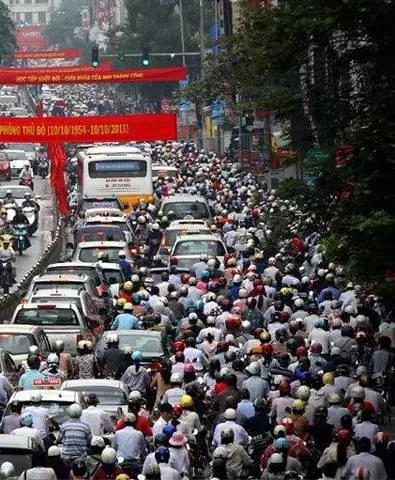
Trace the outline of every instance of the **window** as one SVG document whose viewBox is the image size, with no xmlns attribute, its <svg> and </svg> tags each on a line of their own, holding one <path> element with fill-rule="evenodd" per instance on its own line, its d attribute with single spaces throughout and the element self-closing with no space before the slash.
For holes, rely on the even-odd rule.
<svg viewBox="0 0 395 480">
<path fill-rule="evenodd" d="M 27 5 L 31 5 L 32 4 L 32 0 L 24 0 L 24 4 Z M 26 18 L 26 13 L 25 15 L 25 20 Z"/>
<path fill-rule="evenodd" d="M 33 16 L 32 12 L 26 12 L 24 15 L 24 20 L 27 24 L 31 25 L 33 22 Z"/>
<path fill-rule="evenodd" d="M 89 163 L 88 168 L 90 178 L 106 178 L 129 177 L 145 177 L 147 172 L 147 164 L 145 161 L 129 160 L 122 161 L 93 161 Z"/>
<path fill-rule="evenodd" d="M 35 4 L 38 5 L 47 5 L 49 1 L 50 0 L 35 0 Z"/>
<path fill-rule="evenodd" d="M 46 327 L 51 326 L 75 326 L 79 325 L 78 319 L 72 310 L 55 308 L 50 308 L 46 309 L 42 308 L 36 309 L 23 309 L 19 311 L 15 320 L 15 324 L 21 324 L 38 325 Z"/>
<path fill-rule="evenodd" d="M 38 15 L 38 23 L 41 24 L 46 24 L 47 22 L 46 13 L 44 12 L 39 12 Z"/>
</svg>

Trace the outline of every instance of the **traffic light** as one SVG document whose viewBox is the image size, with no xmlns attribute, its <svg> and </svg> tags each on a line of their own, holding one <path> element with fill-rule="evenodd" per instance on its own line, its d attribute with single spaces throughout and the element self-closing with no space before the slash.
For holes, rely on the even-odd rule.
<svg viewBox="0 0 395 480">
<path fill-rule="evenodd" d="M 142 65 L 146 67 L 150 65 L 150 50 L 149 46 L 145 45 L 142 49 Z"/>
<path fill-rule="evenodd" d="M 124 63 L 126 58 L 124 53 L 122 52 L 120 53 L 118 53 L 117 58 L 118 62 L 120 63 Z"/>
<path fill-rule="evenodd" d="M 95 68 L 99 66 L 99 47 L 97 46 L 93 46 L 91 52 L 91 66 Z"/>
</svg>

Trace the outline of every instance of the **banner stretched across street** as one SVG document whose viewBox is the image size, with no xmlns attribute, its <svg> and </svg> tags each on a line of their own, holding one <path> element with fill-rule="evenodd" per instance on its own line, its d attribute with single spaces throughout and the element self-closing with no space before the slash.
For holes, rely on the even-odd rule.
<svg viewBox="0 0 395 480">
<path fill-rule="evenodd" d="M 14 57 L 17 60 L 23 60 L 46 59 L 68 59 L 81 58 L 82 54 L 81 50 L 77 49 L 62 49 L 64 50 L 42 51 L 21 51 L 15 52 Z"/>
<path fill-rule="evenodd" d="M 89 116 L 83 117 L 46 117 L 24 118 L 0 118 L 0 138 L 3 143 L 22 142 L 26 143 L 75 142 L 115 142 L 138 141 L 153 141 L 163 139 L 177 139 L 177 123 L 175 114 L 162 114 L 150 115 Z"/>
<path fill-rule="evenodd" d="M 0 84 L 7 85 L 51 84 L 86 83 L 123 83 L 134 82 L 138 83 L 153 82 L 167 82 L 185 80 L 187 76 L 187 69 L 184 67 L 166 67 L 162 68 L 149 68 L 118 70 L 112 70 L 108 72 L 103 72 L 97 69 L 87 72 L 85 70 L 73 72 L 55 70 L 57 71 L 52 73 L 48 68 L 36 69 L 9 69 L 0 71 Z"/>
</svg>

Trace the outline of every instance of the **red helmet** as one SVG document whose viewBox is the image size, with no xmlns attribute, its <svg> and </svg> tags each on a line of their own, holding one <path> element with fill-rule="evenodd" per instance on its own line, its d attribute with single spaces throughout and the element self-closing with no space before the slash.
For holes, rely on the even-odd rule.
<svg viewBox="0 0 395 480">
<path fill-rule="evenodd" d="M 268 356 L 272 356 L 273 354 L 273 348 L 272 344 L 268 343 L 266 343 L 262 345 L 262 351 L 263 355 Z"/>
<path fill-rule="evenodd" d="M 281 381 L 278 386 L 278 391 L 279 389 L 280 394 L 289 395 L 291 391 L 291 388 L 289 382 L 285 381 Z"/>
<path fill-rule="evenodd" d="M 188 363 L 184 365 L 183 372 L 186 373 L 195 373 L 195 370 L 192 364 L 190 363 Z"/>
<path fill-rule="evenodd" d="M 285 322 L 289 320 L 290 316 L 289 312 L 285 311 L 281 311 L 280 314 L 280 321 Z"/>
<path fill-rule="evenodd" d="M 292 434 L 294 430 L 294 424 L 291 418 L 287 417 L 286 417 L 282 419 L 281 425 L 285 427 L 287 435 L 288 434 Z"/>
<path fill-rule="evenodd" d="M 310 350 L 310 352 L 314 354 L 318 354 L 318 355 L 322 353 L 322 347 L 321 343 L 317 342 L 315 342 L 311 345 Z"/>
<path fill-rule="evenodd" d="M 340 429 L 337 434 L 337 439 L 339 443 L 342 443 L 347 444 L 351 441 L 352 437 L 352 433 L 350 430 L 344 429 Z"/>
<path fill-rule="evenodd" d="M 228 317 L 228 318 L 225 322 L 227 328 L 232 329 L 239 329 L 241 325 L 241 320 L 239 316 L 235 315 L 232 315 Z"/>
<path fill-rule="evenodd" d="M 372 415 L 373 415 L 377 412 L 376 411 L 372 403 L 367 401 L 363 401 L 361 405 L 361 408 L 366 411 Z"/>
<path fill-rule="evenodd" d="M 229 346 L 227 342 L 221 341 L 219 342 L 218 342 L 216 350 L 217 353 L 223 352 L 227 352 L 229 348 Z"/>
<path fill-rule="evenodd" d="M 182 284 L 188 284 L 191 277 L 190 275 L 185 273 L 181 275 L 181 280 Z"/>
<path fill-rule="evenodd" d="M 306 347 L 302 346 L 301 346 L 296 349 L 296 355 L 297 359 L 300 359 L 302 357 L 308 357 L 308 351 Z"/>
<path fill-rule="evenodd" d="M 179 404 L 177 404 L 173 406 L 173 411 L 176 417 L 180 417 L 183 411 L 183 407 Z"/>
<path fill-rule="evenodd" d="M 184 342 L 180 341 L 177 341 L 173 343 L 173 348 L 175 352 L 180 352 L 184 351 L 185 347 L 185 346 Z"/>
<path fill-rule="evenodd" d="M 163 365 L 158 361 L 153 361 L 151 364 L 151 372 L 161 372 L 163 369 Z"/>
<path fill-rule="evenodd" d="M 177 257 L 173 256 L 171 256 L 169 262 L 170 265 L 173 266 L 178 265 L 178 261 Z"/>
</svg>

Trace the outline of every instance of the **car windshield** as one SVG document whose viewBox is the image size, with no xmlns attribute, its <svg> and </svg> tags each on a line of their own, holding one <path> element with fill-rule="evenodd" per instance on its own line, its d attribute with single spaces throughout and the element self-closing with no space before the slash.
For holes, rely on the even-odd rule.
<svg viewBox="0 0 395 480">
<path fill-rule="evenodd" d="M 163 349 L 162 344 L 159 337 L 155 337 L 146 335 L 142 332 L 137 335 L 130 335 L 124 334 L 120 331 L 118 331 L 119 344 L 119 348 L 123 348 L 127 346 L 131 347 L 132 351 L 140 351 L 143 356 L 149 356 L 150 354 L 154 354 L 159 356 L 163 354 Z"/>
<path fill-rule="evenodd" d="M 32 457 L 33 451 L 29 450 L 20 449 L 14 448 L 7 448 L 6 446 L 0 449 L 0 464 L 3 464 L 5 462 L 11 462 L 15 469 L 15 473 L 17 476 L 21 474 L 26 470 L 32 468 Z"/>
<path fill-rule="evenodd" d="M 91 393 L 95 393 L 97 395 L 100 405 L 127 405 L 127 398 L 125 393 L 121 389 L 103 386 L 93 386 L 81 384 L 82 385 L 77 385 L 67 386 L 67 390 L 77 391 L 82 393 L 83 397 L 84 397 Z"/>
<path fill-rule="evenodd" d="M 28 188 L 10 188 L 6 186 L 0 186 L 0 197 L 3 198 L 6 196 L 8 190 L 10 190 L 12 193 L 13 198 L 24 198 L 24 196 L 27 192 L 32 194 L 33 199 L 34 195 L 32 191 Z"/>
<path fill-rule="evenodd" d="M 175 248 L 174 253 L 175 256 L 184 255 L 197 255 L 206 254 L 209 256 L 225 256 L 225 251 L 222 243 L 218 241 L 214 240 L 186 240 L 178 242 Z"/>
<path fill-rule="evenodd" d="M 207 206 L 204 202 L 194 201 L 190 202 L 184 201 L 178 202 L 170 202 L 165 204 L 162 209 L 164 215 L 168 215 L 169 211 L 174 211 L 176 219 L 182 219 L 187 216 L 191 216 L 196 219 L 204 219 L 209 218 L 209 210 Z"/>
<path fill-rule="evenodd" d="M 63 402 L 49 401 L 45 401 L 45 399 L 41 402 L 40 406 L 44 408 L 48 411 L 50 419 L 54 421 L 54 423 L 60 425 L 71 419 L 68 413 L 68 409 L 73 402 L 69 402 L 61 401 Z M 4 416 L 10 415 L 11 413 L 10 409 L 11 408 L 7 407 Z M 31 402 L 23 402 L 25 406 L 29 406 Z"/>
<path fill-rule="evenodd" d="M 6 151 L 6 152 L 10 160 L 26 160 L 27 158 L 25 151 L 7 150 Z"/>
<path fill-rule="evenodd" d="M 118 227 L 107 226 L 103 227 L 99 226 L 89 227 L 81 228 L 76 236 L 76 243 L 83 241 L 125 241 L 125 236 L 122 230 Z"/>
<path fill-rule="evenodd" d="M 53 308 L 46 307 L 34 309 L 24 308 L 19 311 L 16 316 L 15 321 L 16 324 L 24 324 L 44 326 L 78 326 L 79 324 L 77 316 L 73 310 L 64 308 Z"/>
<path fill-rule="evenodd" d="M 108 284 L 110 284 L 123 283 L 124 279 L 120 270 L 104 270 L 104 275 Z"/>
<path fill-rule="evenodd" d="M 58 297 L 55 293 L 54 295 L 49 297 L 37 296 L 33 296 L 30 301 L 31 303 L 48 304 L 55 301 L 58 303 L 60 302 L 65 303 L 75 303 L 80 310 L 82 310 L 82 306 L 80 298 L 76 297 L 72 297 L 72 298 L 60 295 L 59 293 Z"/>
<path fill-rule="evenodd" d="M 59 273 L 75 275 L 81 275 L 85 274 L 91 277 L 94 281 L 96 286 L 100 285 L 101 283 L 99 276 L 94 268 L 81 266 L 73 266 L 71 267 L 60 266 L 56 267 L 49 267 L 47 270 L 48 273 Z"/>
<path fill-rule="evenodd" d="M 0 333 L 0 348 L 7 351 L 12 355 L 16 355 L 27 354 L 30 346 L 35 344 L 33 335 L 29 334 L 19 333 L 5 333 Z"/>
<path fill-rule="evenodd" d="M 50 290 L 63 289 L 78 290 L 85 287 L 83 282 L 70 282 L 64 281 L 66 282 L 52 281 L 46 281 L 44 282 L 38 282 L 34 284 L 34 291 L 36 292 L 40 290 L 44 290 L 52 289 Z"/>
<path fill-rule="evenodd" d="M 96 247 L 90 247 L 88 248 L 81 248 L 79 256 L 79 261 L 92 263 L 98 261 L 98 257 L 100 253 L 105 253 L 108 257 L 108 262 L 114 262 L 118 260 L 118 255 L 120 247 L 116 248 Z"/>
</svg>

